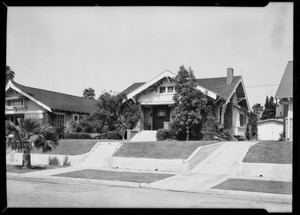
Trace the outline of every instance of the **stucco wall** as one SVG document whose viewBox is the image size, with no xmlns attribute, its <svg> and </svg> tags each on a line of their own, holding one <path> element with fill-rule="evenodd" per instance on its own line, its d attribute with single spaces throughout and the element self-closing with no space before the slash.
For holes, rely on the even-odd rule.
<svg viewBox="0 0 300 215">
<path fill-rule="evenodd" d="M 261 140 L 278 140 L 280 137 L 280 135 L 283 131 L 283 122 L 275 120 L 267 120 L 259 122 L 258 122 L 257 126 L 258 134 L 258 139 Z"/>
</svg>

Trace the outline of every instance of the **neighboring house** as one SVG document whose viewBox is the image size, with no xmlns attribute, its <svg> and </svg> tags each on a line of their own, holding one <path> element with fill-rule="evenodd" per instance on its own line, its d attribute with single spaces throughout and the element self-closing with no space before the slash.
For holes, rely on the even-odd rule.
<svg viewBox="0 0 300 215">
<path fill-rule="evenodd" d="M 197 88 L 207 95 L 216 105 L 216 109 L 215 112 L 219 121 L 224 127 L 232 130 L 234 135 L 246 137 L 246 128 L 249 123 L 249 105 L 245 90 L 244 84 L 241 76 L 233 76 L 233 68 L 227 68 L 227 77 L 215 78 L 197 79 L 198 84 Z M 148 82 L 144 82 L 134 83 L 122 92 L 126 94 L 128 99 L 132 99 L 140 103 L 142 108 L 142 116 L 133 129 L 139 131 L 146 130 L 157 130 L 161 128 L 167 128 L 170 121 L 170 116 L 172 112 L 170 105 L 174 103 L 173 98 L 175 91 L 175 83 L 173 79 L 176 75 L 169 71 L 165 71 Z"/>
<path fill-rule="evenodd" d="M 292 141 L 293 139 L 293 61 L 289 61 L 286 67 L 279 86 L 276 93 L 275 98 L 280 100 L 279 101 L 279 106 L 276 111 L 276 118 L 281 118 L 284 120 L 284 124 L 283 131 L 285 135 L 285 139 L 288 140 Z"/>
<path fill-rule="evenodd" d="M 29 87 L 21 85 L 13 81 L 9 81 L 6 87 L 5 104 L 5 110 L 6 120 L 10 120 L 16 124 L 18 124 L 18 118 L 35 118 L 40 119 L 44 122 L 48 123 L 56 127 L 62 127 L 65 123 L 67 121 L 71 119 L 78 121 L 80 116 L 85 116 L 89 115 L 97 110 L 96 104 L 97 100 L 88 99 L 71 95 L 56 92 L 40 89 Z"/>
</svg>

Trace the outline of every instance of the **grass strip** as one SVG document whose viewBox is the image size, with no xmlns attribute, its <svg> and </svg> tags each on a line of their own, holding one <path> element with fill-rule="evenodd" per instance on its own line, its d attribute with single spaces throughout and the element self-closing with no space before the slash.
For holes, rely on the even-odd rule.
<svg viewBox="0 0 300 215">
<path fill-rule="evenodd" d="M 258 192 L 268 193 L 281 194 L 292 194 L 292 182 L 271 181 L 258 180 L 240 179 L 229 179 L 225 181 L 216 186 L 215 185 L 212 189 L 233 190 L 241 191 Z"/>
<path fill-rule="evenodd" d="M 136 173 L 134 172 L 116 171 L 98 170 L 90 169 L 84 169 L 86 170 L 81 170 L 70 172 L 53 175 L 53 176 L 68 177 L 75 178 L 94 179 L 101 180 L 122 181 L 128 182 L 147 183 L 151 183 L 155 181 L 161 180 L 168 177 L 174 176 L 173 174 L 153 173 Z"/>
<path fill-rule="evenodd" d="M 52 169 L 57 168 L 61 168 L 66 166 L 32 166 L 32 168 L 30 169 L 23 169 L 23 166 L 21 165 L 6 165 L 6 172 L 13 173 L 25 173 L 37 171 Z"/>
</svg>

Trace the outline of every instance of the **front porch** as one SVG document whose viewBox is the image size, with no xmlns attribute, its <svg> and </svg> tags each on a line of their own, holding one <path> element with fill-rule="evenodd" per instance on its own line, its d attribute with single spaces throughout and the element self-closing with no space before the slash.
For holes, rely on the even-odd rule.
<svg viewBox="0 0 300 215">
<path fill-rule="evenodd" d="M 140 121 L 138 122 L 139 126 L 139 131 L 144 130 L 156 130 L 164 128 L 164 129 L 168 129 L 169 127 L 170 117 L 171 113 L 171 109 L 169 105 L 142 105 L 142 113 Z"/>
</svg>

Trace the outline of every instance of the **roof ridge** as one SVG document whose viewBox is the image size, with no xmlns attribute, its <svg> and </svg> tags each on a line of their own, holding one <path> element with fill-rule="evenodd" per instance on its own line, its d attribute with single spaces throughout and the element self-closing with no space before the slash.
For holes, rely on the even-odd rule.
<svg viewBox="0 0 300 215">
<path fill-rule="evenodd" d="M 227 78 L 227 76 L 223 76 L 221 77 L 207 78 L 196 78 L 196 80 L 201 80 L 210 79 L 214 79 Z M 232 77 L 237 77 L 238 78 L 243 76 L 238 75 L 240 76 L 234 76 Z"/>
<path fill-rule="evenodd" d="M 70 96 L 78 98 L 90 100 L 90 99 L 83 97 L 78 96 L 64 93 L 53 91 L 39 88 L 31 87 L 26 86 L 18 83 L 14 81 L 11 82 L 14 84 L 15 84 L 19 85 L 23 87 L 26 87 L 32 89 L 40 90 L 49 92 L 54 93 L 60 94 L 68 96 Z"/>
</svg>

